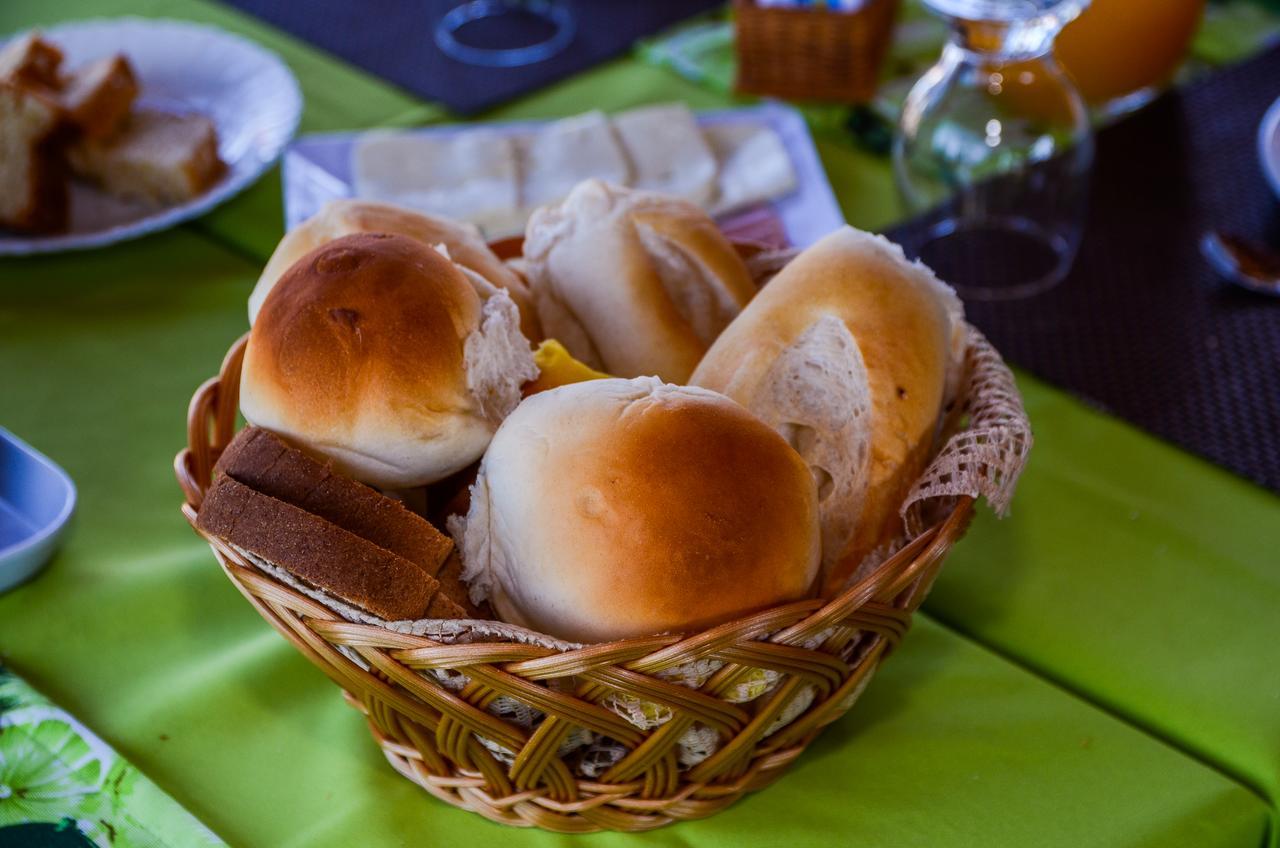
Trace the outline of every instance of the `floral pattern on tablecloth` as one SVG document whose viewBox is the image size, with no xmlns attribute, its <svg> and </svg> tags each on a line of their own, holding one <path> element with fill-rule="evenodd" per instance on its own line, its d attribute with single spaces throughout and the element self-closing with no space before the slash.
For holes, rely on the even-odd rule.
<svg viewBox="0 0 1280 848">
<path fill-rule="evenodd" d="M 10 848 L 77 848 L 81 846 L 113 846 L 117 848 L 209 848 L 226 844 L 77 720 L 54 705 L 5 667 L 0 666 L 0 845 Z"/>
</svg>

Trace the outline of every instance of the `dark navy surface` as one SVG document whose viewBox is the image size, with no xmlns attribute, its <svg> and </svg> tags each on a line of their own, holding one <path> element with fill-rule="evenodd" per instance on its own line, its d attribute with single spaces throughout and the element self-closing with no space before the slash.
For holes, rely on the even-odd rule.
<svg viewBox="0 0 1280 848">
<path fill-rule="evenodd" d="M 626 51 L 639 38 L 650 35 L 688 16 L 723 5 L 722 0 L 562 0 L 576 20 L 574 39 L 564 51 L 546 61 L 518 68 L 487 68 L 464 64 L 445 55 L 436 45 L 433 33 L 437 23 L 459 0 L 229 0 L 225 1 L 336 55 L 419 96 L 441 102 L 460 114 L 469 114 L 564 78 Z M 477 29 L 467 34 L 470 44 L 509 47 L 523 34 L 512 30 L 529 25 L 528 21 L 511 24 L 495 21 L 471 25 Z"/>
</svg>

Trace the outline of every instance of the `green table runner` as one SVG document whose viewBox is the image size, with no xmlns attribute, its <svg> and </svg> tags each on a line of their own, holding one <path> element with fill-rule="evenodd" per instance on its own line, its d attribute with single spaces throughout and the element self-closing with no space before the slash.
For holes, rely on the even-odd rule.
<svg viewBox="0 0 1280 848">
<path fill-rule="evenodd" d="M 1024 378 L 1039 442 L 1009 523 L 981 520 L 958 550 L 927 607 L 945 621 L 1139 725 L 1127 726 L 943 629 L 922 621 L 859 704 L 780 783 L 720 816 L 643 837 L 653 844 L 766 844 L 840 841 L 867 844 L 1258 845 L 1266 828 L 1266 808 L 1253 794 L 1174 749 L 1179 746 L 1273 800 L 1280 796 L 1280 675 L 1275 670 L 1280 501 Z M 268 628 L 229 585 L 180 517 L 170 461 L 182 438 L 186 399 L 244 327 L 244 299 L 282 228 L 276 177 L 190 227 L 96 253 L 0 262 L 0 415 L 4 423 L 63 464 L 81 487 L 79 527 L 44 577 L 0 598 L 0 650 L 26 677 L 94 729 L 232 844 L 390 843 L 503 837 L 551 843 L 570 839 L 505 831 L 433 801 L 391 771 L 335 689 Z M 443 116 L 233 11 L 193 0 L 10 2 L 0 3 L 0 32 L 71 17 L 136 12 L 211 21 L 262 38 L 294 65 L 308 99 L 304 130 L 405 123 Z M 729 102 L 659 69 L 621 59 L 495 112 L 495 117 L 548 116 L 673 98 L 710 108 Z M 835 140 L 818 140 L 823 159 L 849 219 L 869 227 L 888 223 L 895 211 L 884 163 Z M 604 836 L 589 841 L 622 843 L 636 838 Z"/>
</svg>

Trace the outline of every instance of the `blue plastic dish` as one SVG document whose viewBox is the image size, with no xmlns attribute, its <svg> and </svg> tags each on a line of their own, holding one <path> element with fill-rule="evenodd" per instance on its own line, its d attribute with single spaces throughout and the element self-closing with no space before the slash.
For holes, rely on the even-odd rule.
<svg viewBox="0 0 1280 848">
<path fill-rule="evenodd" d="M 70 477 L 56 464 L 0 426 L 0 593 L 31 577 L 50 559 L 66 532 L 76 501 L 76 489 Z"/>
</svg>

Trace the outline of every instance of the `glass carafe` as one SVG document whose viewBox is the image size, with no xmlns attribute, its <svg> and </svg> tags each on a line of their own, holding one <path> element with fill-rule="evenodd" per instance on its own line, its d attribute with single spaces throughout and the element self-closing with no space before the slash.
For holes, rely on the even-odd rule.
<svg viewBox="0 0 1280 848">
<path fill-rule="evenodd" d="M 907 97 L 893 145 L 895 179 L 909 211 L 925 216 L 905 245 L 970 299 L 1006 299 L 1033 295 L 1056 285 L 1071 268 L 1083 230 L 1093 149 L 1088 113 L 1078 90 L 1052 57 L 1055 35 L 1087 5 L 1087 0 L 925 0 L 927 7 L 950 22 L 951 36 L 938 63 L 919 80 Z"/>
</svg>

